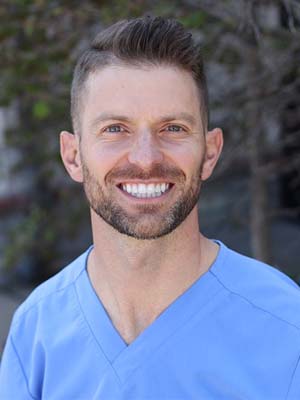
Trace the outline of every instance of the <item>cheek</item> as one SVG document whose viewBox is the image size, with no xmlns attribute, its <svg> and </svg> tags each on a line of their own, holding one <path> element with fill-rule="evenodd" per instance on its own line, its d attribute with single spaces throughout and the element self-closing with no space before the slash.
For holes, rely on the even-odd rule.
<svg viewBox="0 0 300 400">
<path fill-rule="evenodd" d="M 194 175 L 196 173 L 198 173 L 200 165 L 202 165 L 203 160 L 204 156 L 204 147 L 197 141 L 186 143 L 177 143 L 172 146 L 165 146 L 164 151 L 166 157 L 184 171 L 187 177 Z"/>
<path fill-rule="evenodd" d="M 89 149 L 85 153 L 85 160 L 90 172 L 101 185 L 103 185 L 106 179 L 107 174 L 111 172 L 115 167 L 121 163 L 124 158 L 124 153 L 126 155 L 125 146 L 120 143 L 106 143 L 103 142 L 99 143 L 95 143 L 85 147 Z"/>
</svg>

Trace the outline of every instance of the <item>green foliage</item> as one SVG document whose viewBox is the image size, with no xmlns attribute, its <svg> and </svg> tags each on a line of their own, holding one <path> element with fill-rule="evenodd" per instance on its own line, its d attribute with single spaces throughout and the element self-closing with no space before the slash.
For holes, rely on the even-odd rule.
<svg viewBox="0 0 300 400">
<path fill-rule="evenodd" d="M 207 22 L 209 18 L 208 17 L 207 13 L 201 10 L 197 10 L 199 11 L 192 12 L 178 18 L 180 21 L 186 28 L 191 29 L 198 29 L 203 27 Z"/>
<path fill-rule="evenodd" d="M 48 103 L 44 102 L 46 101 L 36 101 L 33 105 L 32 113 L 33 111 L 33 117 L 39 120 L 45 119 L 45 118 L 49 116 L 50 112 L 50 109 Z"/>
<path fill-rule="evenodd" d="M 55 234 L 51 225 L 46 223 L 47 219 L 46 211 L 36 204 L 29 209 L 29 214 L 24 217 L 20 223 L 9 232 L 9 239 L 13 242 L 13 246 L 6 246 L 4 253 L 4 264 L 7 269 L 17 265 L 20 261 L 20 254 L 27 255 L 27 256 L 32 253 L 33 247 L 40 243 L 50 248 L 55 238 Z M 41 233 L 41 227 L 45 227 L 44 228 Z"/>
<path fill-rule="evenodd" d="M 142 1 L 134 0 L 129 2 L 126 0 L 119 0 L 117 1 L 112 1 L 107 3 L 106 5 L 104 1 L 99 9 L 101 13 L 101 21 L 106 25 L 116 21 L 120 19 L 127 19 L 141 16 L 145 11 L 145 5 Z"/>
</svg>

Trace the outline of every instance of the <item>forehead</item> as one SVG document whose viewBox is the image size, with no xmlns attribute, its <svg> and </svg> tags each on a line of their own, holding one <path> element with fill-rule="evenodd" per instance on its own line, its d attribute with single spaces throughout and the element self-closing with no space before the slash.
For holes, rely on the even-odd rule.
<svg viewBox="0 0 300 400">
<path fill-rule="evenodd" d="M 186 112 L 192 114 L 196 119 L 200 121 L 200 101 L 199 90 L 191 74 L 178 68 L 169 66 L 146 66 L 142 67 L 124 66 L 109 66 L 90 74 L 87 80 L 83 101 L 83 113 L 82 118 L 83 126 L 87 123 L 99 113 L 114 113 L 122 115 L 126 115 L 130 118 L 139 120 L 141 118 L 154 120 L 161 114 L 177 114 Z"/>
</svg>

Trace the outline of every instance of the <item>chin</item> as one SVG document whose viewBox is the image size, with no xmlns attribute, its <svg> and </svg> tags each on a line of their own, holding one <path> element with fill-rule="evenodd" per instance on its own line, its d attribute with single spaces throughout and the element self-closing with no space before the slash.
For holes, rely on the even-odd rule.
<svg viewBox="0 0 300 400">
<path fill-rule="evenodd" d="M 167 225 L 163 226 L 159 226 L 159 223 L 153 221 L 151 224 L 148 219 L 147 223 L 141 224 L 142 223 L 130 224 L 125 224 L 127 223 L 121 225 L 117 224 L 109 224 L 120 233 L 138 240 L 152 240 L 160 238 L 165 236 L 171 233 L 178 225 L 178 224 Z"/>
</svg>

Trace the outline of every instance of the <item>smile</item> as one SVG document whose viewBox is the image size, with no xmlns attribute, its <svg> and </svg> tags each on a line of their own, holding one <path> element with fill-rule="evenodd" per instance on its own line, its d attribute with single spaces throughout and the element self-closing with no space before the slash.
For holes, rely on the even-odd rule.
<svg viewBox="0 0 300 400">
<path fill-rule="evenodd" d="M 173 185 L 173 184 L 166 182 L 162 182 L 164 183 L 152 183 L 148 184 L 140 183 L 123 183 L 118 185 L 119 188 L 123 191 L 129 194 L 134 197 L 139 198 L 155 198 L 160 197 L 170 190 Z"/>
</svg>

